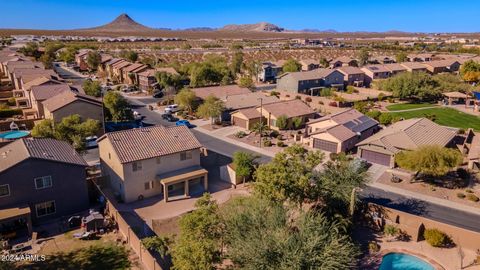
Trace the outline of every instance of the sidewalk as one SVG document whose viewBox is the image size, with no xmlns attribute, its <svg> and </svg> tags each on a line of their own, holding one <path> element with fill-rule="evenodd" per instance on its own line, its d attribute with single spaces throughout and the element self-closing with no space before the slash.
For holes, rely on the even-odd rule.
<svg viewBox="0 0 480 270">
<path fill-rule="evenodd" d="M 422 194 L 391 186 L 380 183 L 375 182 L 371 182 L 366 185 L 376 188 L 381 189 L 385 191 L 394 193 L 402 195 L 408 197 L 425 201 L 446 207 L 452 208 L 457 210 L 471 213 L 476 215 L 480 215 L 480 209 L 466 205 L 444 199 L 437 198 L 435 197 Z"/>
</svg>

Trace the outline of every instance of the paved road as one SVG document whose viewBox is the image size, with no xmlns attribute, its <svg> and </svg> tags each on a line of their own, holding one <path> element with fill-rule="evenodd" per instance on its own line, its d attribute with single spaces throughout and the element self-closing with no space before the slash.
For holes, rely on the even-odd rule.
<svg viewBox="0 0 480 270">
<path fill-rule="evenodd" d="M 364 201 L 372 202 L 406 212 L 428 218 L 448 224 L 478 232 L 480 232 L 480 216 L 470 213 L 435 204 L 424 201 L 403 196 L 399 194 L 389 192 L 379 189 L 371 187 L 367 187 L 361 192 L 360 196 Z"/>
<path fill-rule="evenodd" d="M 403 196 L 396 193 L 388 192 L 377 188 L 367 187 L 360 194 L 361 199 L 396 209 L 442 222 L 463 228 L 475 231 L 480 232 L 480 216 L 470 213 L 431 203 Z M 252 151 L 216 138 L 192 129 L 192 131 L 199 141 L 208 149 L 225 156 L 231 157 L 235 151 L 241 151 L 252 152 Z M 146 117 L 145 122 L 155 124 L 170 126 L 175 124 L 166 121 L 162 119 L 160 114 L 150 111 L 145 106 L 134 108 Z M 260 155 L 260 163 L 271 161 L 271 157 Z"/>
<path fill-rule="evenodd" d="M 65 67 L 64 67 L 62 63 L 55 62 L 53 67 L 55 71 L 59 76 L 65 80 L 67 80 L 71 81 L 75 84 L 81 85 L 86 78 L 86 76 L 84 76 L 76 72 L 74 72 Z"/>
</svg>

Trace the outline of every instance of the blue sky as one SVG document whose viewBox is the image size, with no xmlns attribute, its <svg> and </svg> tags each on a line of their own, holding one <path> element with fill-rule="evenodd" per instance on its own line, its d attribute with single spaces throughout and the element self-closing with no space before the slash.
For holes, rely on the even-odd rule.
<svg viewBox="0 0 480 270">
<path fill-rule="evenodd" d="M 272 0 L 268 1 L 204 0 L 195 1 L 183 0 L 158 0 L 154 1 L 138 0 L 0 0 L 0 28 L 61 29 L 72 29 L 97 26 L 109 22 L 121 13 L 127 13 L 138 22 L 151 27 L 163 28 L 218 27 L 232 23 L 252 23 L 267 21 L 288 29 L 334 29 L 338 31 L 379 31 L 398 30 L 414 32 L 480 32 L 480 0 L 399 0 L 395 1 L 361 0 L 319 0 L 298 1 Z"/>
</svg>

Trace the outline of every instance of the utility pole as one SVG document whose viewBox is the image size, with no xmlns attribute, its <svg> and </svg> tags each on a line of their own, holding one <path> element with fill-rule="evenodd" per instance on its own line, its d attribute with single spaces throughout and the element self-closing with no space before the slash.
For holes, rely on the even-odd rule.
<svg viewBox="0 0 480 270">
<path fill-rule="evenodd" d="M 262 145 L 262 140 L 263 124 L 263 98 L 259 98 L 260 102 L 260 115 L 261 113 L 260 118 L 260 135 L 259 146 L 261 149 Z"/>
</svg>

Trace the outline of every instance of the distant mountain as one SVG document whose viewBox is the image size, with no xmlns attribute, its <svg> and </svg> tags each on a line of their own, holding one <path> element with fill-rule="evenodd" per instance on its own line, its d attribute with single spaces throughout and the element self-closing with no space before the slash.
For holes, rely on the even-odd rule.
<svg viewBox="0 0 480 270">
<path fill-rule="evenodd" d="M 193 28 L 189 28 L 181 29 L 181 31 L 185 31 L 200 32 L 207 32 L 219 30 L 217 28 L 205 27 L 191 27 Z"/>
<path fill-rule="evenodd" d="M 93 30 L 103 32 L 142 32 L 149 31 L 153 30 L 153 29 L 136 22 L 130 17 L 126 14 L 120 14 L 116 19 L 109 23 L 104 25 L 92 28 L 86 29 L 79 29 L 82 30 Z"/>
<path fill-rule="evenodd" d="M 303 29 L 298 31 L 299 32 L 316 33 L 337 33 L 339 32 L 333 29 L 320 30 L 318 29 Z"/>
<path fill-rule="evenodd" d="M 230 31 L 251 32 L 283 32 L 286 30 L 285 29 L 273 24 L 265 22 L 259 22 L 261 23 L 251 24 L 233 24 L 227 25 L 217 30 L 224 31 Z"/>
</svg>

